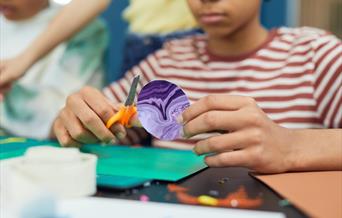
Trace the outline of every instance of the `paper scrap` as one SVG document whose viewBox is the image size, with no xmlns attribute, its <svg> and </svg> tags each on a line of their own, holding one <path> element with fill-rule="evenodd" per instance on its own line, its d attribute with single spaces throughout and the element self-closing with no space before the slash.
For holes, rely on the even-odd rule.
<svg viewBox="0 0 342 218">
<path fill-rule="evenodd" d="M 142 125 L 148 132 L 154 136 L 159 139 L 166 140 L 173 140 L 181 137 L 180 136 L 182 126 L 178 123 L 176 119 L 186 108 L 190 106 L 189 100 L 183 91 L 179 87 L 172 83 L 167 81 L 161 80 L 154 80 L 145 85 L 142 89 L 138 96 L 137 111 L 138 109 L 138 117 Z"/>
</svg>

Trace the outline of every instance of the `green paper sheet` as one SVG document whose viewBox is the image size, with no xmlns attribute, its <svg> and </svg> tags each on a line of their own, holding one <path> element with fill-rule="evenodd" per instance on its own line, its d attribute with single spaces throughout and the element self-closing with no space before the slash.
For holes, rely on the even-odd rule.
<svg viewBox="0 0 342 218">
<path fill-rule="evenodd" d="M 28 148 L 36 146 L 59 146 L 58 142 L 53 141 L 43 140 L 37 140 L 18 137 L 0 137 L 0 160 L 11 158 L 19 157 L 23 155 L 26 151 Z"/>
<path fill-rule="evenodd" d="M 125 186 L 125 181 L 130 184 L 137 183 L 153 179 L 169 181 L 175 181 L 184 178 L 205 168 L 203 157 L 198 157 L 191 151 L 187 151 L 166 149 L 145 147 L 115 146 L 117 145 L 106 146 L 100 145 L 85 145 L 81 147 L 81 152 L 92 153 L 98 156 L 97 174 L 101 176 L 107 176 L 107 178 L 101 178 L 97 180 L 106 184 L 111 184 L 114 186 L 116 183 L 123 187 Z M 59 146 L 55 141 L 43 141 L 21 138 L 0 137 L 0 160 L 22 156 L 29 147 L 44 145 L 49 146 Z M 116 182 L 108 182 L 111 176 L 113 178 L 118 178 L 122 177 L 123 179 Z"/>
<path fill-rule="evenodd" d="M 152 180 L 143 178 L 135 177 L 118 176 L 106 175 L 98 174 L 97 177 L 97 185 L 101 187 L 108 188 L 122 189 L 126 189 L 135 187 L 140 186 L 147 182 L 149 182 Z"/>
<path fill-rule="evenodd" d="M 164 180 L 167 181 L 176 181 L 186 177 L 203 169 L 207 166 L 203 162 L 203 157 L 198 157 L 191 151 L 176 150 L 156 148 L 120 146 L 110 146 L 88 145 L 84 145 L 81 150 L 84 152 L 95 154 L 99 157 L 98 161 L 97 172 L 100 174 L 135 177 L 150 179 Z"/>
<path fill-rule="evenodd" d="M 58 142 L 52 141 L 36 140 L 24 138 L 16 137 L 0 137 L 0 160 L 3 160 L 11 158 L 20 157 L 25 153 L 28 148 L 36 146 L 43 146 L 41 145 L 50 146 L 59 146 Z M 150 179 L 135 177 L 116 176 L 99 174 L 97 172 L 97 186 L 109 188 L 122 189 L 126 189 L 131 188 L 142 185 L 146 182 L 150 181 Z"/>
</svg>

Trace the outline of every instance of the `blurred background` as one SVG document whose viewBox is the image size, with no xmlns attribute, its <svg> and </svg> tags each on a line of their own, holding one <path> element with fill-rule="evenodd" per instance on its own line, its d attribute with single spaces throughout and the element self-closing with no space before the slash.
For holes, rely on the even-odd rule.
<svg viewBox="0 0 342 218">
<path fill-rule="evenodd" d="M 342 1 L 338 0 L 266 0 L 263 2 L 261 19 L 264 26 L 270 29 L 275 27 L 284 26 L 296 27 L 297 26 L 309 26 L 321 28 L 332 32 L 340 38 L 342 37 Z M 111 37 L 110 46 L 106 56 L 106 66 L 108 74 L 108 81 L 112 81 L 118 79 L 119 75 L 116 73 L 109 73 L 112 72 L 120 72 L 122 61 L 122 57 L 124 45 L 124 38 L 125 34 L 128 29 L 128 25 L 122 17 L 122 13 L 129 3 L 129 0 L 114 0 L 108 9 L 104 12 L 102 16 L 106 21 L 110 31 L 110 34 L 116 37 Z"/>
</svg>

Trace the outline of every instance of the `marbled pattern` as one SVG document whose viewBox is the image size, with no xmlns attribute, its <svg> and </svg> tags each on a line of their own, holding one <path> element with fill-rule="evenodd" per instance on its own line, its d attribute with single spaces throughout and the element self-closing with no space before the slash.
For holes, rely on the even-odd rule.
<svg viewBox="0 0 342 218">
<path fill-rule="evenodd" d="M 176 119 L 190 104 L 188 99 L 184 92 L 180 88 L 174 84 L 170 82 L 162 80 L 154 80 L 145 85 L 142 89 L 138 96 L 138 101 L 137 106 L 139 119 L 144 128 L 152 135 L 159 139 L 166 140 L 173 140 L 179 138 L 182 127 L 179 123 L 177 123 Z"/>
</svg>

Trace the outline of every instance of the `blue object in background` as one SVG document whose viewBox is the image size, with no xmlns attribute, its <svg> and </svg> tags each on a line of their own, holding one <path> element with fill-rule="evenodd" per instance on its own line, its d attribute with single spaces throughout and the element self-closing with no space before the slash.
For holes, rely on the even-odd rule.
<svg viewBox="0 0 342 218">
<path fill-rule="evenodd" d="M 116 80 L 120 78 L 121 65 L 123 58 L 123 52 L 125 37 L 126 33 L 128 29 L 128 24 L 122 18 L 122 13 L 124 9 L 128 6 L 129 2 L 128 0 L 112 0 L 111 4 L 101 16 L 106 21 L 109 31 L 110 40 L 109 41 L 109 47 L 107 51 L 105 56 L 106 78 L 106 82 L 109 83 Z"/>
<path fill-rule="evenodd" d="M 122 11 L 129 5 L 129 0 L 112 0 L 112 2 L 108 9 L 104 12 L 102 16 L 107 22 L 110 34 L 110 44 L 107 52 L 105 61 L 106 65 L 106 70 L 107 74 L 106 78 L 107 84 L 120 78 L 122 73 L 121 71 L 122 67 L 123 56 L 124 52 L 123 53 L 126 31 L 127 33 L 128 29 L 127 23 L 122 19 Z M 264 0 L 262 6 L 261 21 L 264 26 L 269 29 L 282 26 L 286 26 L 288 25 L 293 26 L 295 22 L 292 18 L 294 16 L 292 11 L 296 6 L 298 0 Z"/>
<path fill-rule="evenodd" d="M 138 64 L 143 60 L 149 55 L 162 48 L 164 43 L 171 40 L 182 38 L 189 36 L 194 36 L 192 35 L 203 33 L 202 29 L 196 28 L 198 29 L 191 29 L 183 31 L 179 31 L 167 34 L 161 35 L 151 34 L 153 35 L 144 35 L 142 36 L 138 34 L 131 33 L 127 33 L 124 47 L 123 56 L 123 60 L 121 64 L 121 69 L 119 75 L 123 75 L 126 72 L 131 69 Z"/>
<path fill-rule="evenodd" d="M 286 20 L 287 22 L 287 8 L 288 0 L 264 0 L 262 4 L 261 15 L 261 22 L 266 28 L 271 29 L 276 27 L 285 26 L 287 25 Z"/>
</svg>

